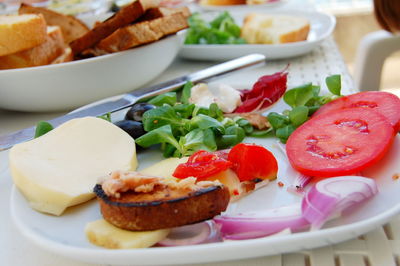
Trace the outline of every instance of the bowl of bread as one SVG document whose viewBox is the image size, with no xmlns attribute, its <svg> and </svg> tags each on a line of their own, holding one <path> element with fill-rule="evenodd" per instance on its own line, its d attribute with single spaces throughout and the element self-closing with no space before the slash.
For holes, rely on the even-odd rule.
<svg viewBox="0 0 400 266">
<path fill-rule="evenodd" d="M 297 10 L 281 9 L 277 11 L 262 9 L 257 10 L 247 9 L 240 10 L 220 11 L 210 11 L 202 13 L 194 13 L 189 20 L 190 27 L 187 31 L 183 47 L 180 52 L 180 56 L 190 59 L 199 60 L 228 60 L 240 56 L 252 53 L 259 53 L 265 55 L 267 59 L 278 59 L 289 58 L 303 55 L 308 53 L 317 47 L 323 41 L 332 34 L 335 27 L 336 21 L 334 16 L 322 12 Z M 208 28 L 202 26 L 208 24 Z"/>
<path fill-rule="evenodd" d="M 187 28 L 187 17 L 191 14 L 187 8 L 161 8 L 156 0 L 138 0 L 123 7 L 115 13 L 111 14 L 104 20 L 91 16 L 77 18 L 44 8 L 22 4 L 17 14 L 0 15 L 0 95 L 0 108 L 22 111 L 39 112 L 69 110 L 98 100 L 127 92 L 138 88 L 154 79 L 168 67 L 177 55 L 182 43 L 182 30 Z"/>
</svg>

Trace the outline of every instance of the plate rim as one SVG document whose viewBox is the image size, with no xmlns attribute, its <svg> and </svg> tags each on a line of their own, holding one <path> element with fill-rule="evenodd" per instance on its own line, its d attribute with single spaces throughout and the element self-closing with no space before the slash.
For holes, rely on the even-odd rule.
<svg viewBox="0 0 400 266">
<path fill-rule="evenodd" d="M 201 4 L 201 1 L 198 2 L 197 5 L 200 9 L 207 11 L 214 11 L 225 9 L 235 9 L 248 8 L 250 9 L 259 7 L 266 8 L 276 8 L 289 2 L 289 0 L 277 0 L 273 2 L 269 2 L 261 4 L 252 4 L 232 5 L 213 5 Z"/>
<path fill-rule="evenodd" d="M 186 252 L 195 251 L 195 253 L 210 249 L 216 252 L 226 248 L 231 249 L 238 247 L 242 247 L 245 241 L 247 246 L 271 245 L 288 240 L 297 241 L 301 240 L 305 235 L 312 239 L 328 237 L 339 230 L 341 234 L 348 233 L 347 239 L 351 239 L 360 235 L 368 231 L 372 228 L 383 225 L 393 216 L 400 213 L 400 204 L 395 205 L 388 210 L 367 220 L 359 221 L 354 223 L 327 228 L 314 231 L 301 232 L 288 235 L 282 235 L 275 237 L 274 236 L 262 238 L 218 243 L 212 243 L 201 245 L 196 245 L 180 247 L 159 247 L 140 249 L 127 249 L 113 250 L 101 248 L 90 248 L 71 246 L 37 236 L 29 227 L 25 227 L 21 221 L 17 217 L 14 208 L 16 193 L 20 193 L 13 184 L 11 195 L 10 207 L 12 219 L 15 223 L 22 234 L 31 241 L 34 242 L 46 250 L 75 259 L 78 257 L 84 258 L 94 256 L 104 256 L 108 259 L 118 256 L 124 256 L 133 258 L 137 257 L 141 254 L 145 256 L 167 255 L 161 253 L 174 253 L 174 251 Z M 206 258 L 202 261 L 187 261 L 181 263 L 200 263 L 209 262 Z M 227 261 L 232 260 L 232 258 L 224 258 L 219 261 Z M 241 256 L 239 257 L 244 258 L 258 257 L 249 255 L 245 257 Z M 338 243 L 343 241 L 330 241 L 330 244 Z M 148 263 L 140 261 L 141 266 Z M 94 260 L 85 260 L 83 261 L 91 262 Z M 165 262 L 165 265 L 172 262 Z M 154 264 L 154 262 L 149 262 L 149 264 Z"/>
</svg>

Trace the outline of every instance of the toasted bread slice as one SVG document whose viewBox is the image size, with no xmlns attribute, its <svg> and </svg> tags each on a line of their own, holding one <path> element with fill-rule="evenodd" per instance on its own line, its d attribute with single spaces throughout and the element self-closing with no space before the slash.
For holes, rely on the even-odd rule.
<svg viewBox="0 0 400 266">
<path fill-rule="evenodd" d="M 179 12 L 186 18 L 187 18 L 191 15 L 191 11 L 190 10 L 187 6 L 182 6 L 184 7 L 170 8 L 166 7 L 162 7 L 152 8 L 146 11 L 146 13 L 137 21 L 142 21 L 155 19 L 156 18 L 168 16 Z"/>
<path fill-rule="evenodd" d="M 310 29 L 310 22 L 305 18 L 296 16 L 278 15 L 273 15 L 254 13 L 250 13 L 245 17 L 241 32 L 241 37 L 251 44 L 276 44 L 294 42 L 302 41 L 306 40 Z"/>
<path fill-rule="evenodd" d="M 31 48 L 38 45 L 42 43 L 46 40 L 47 33 L 46 22 L 42 15 L 30 14 L 24 15 L 0 15 L 0 56 L 8 55 L 24 50 Z"/>
<path fill-rule="evenodd" d="M 175 33 L 178 31 L 188 27 L 187 20 L 180 11 L 171 15 L 137 23 L 119 29 L 108 37 L 98 43 L 97 49 L 109 53 L 121 51 L 125 50 L 144 44 L 156 41 L 164 36 Z"/>
<path fill-rule="evenodd" d="M 38 7 L 34 7 L 24 3 L 22 3 L 18 11 L 20 15 L 21 14 L 42 14 L 47 22 L 47 25 L 54 26 L 60 26 L 61 30 L 63 34 L 65 43 L 69 43 L 74 40 L 80 37 L 84 34 L 89 31 L 89 28 L 81 21 L 73 16 L 67 15 L 62 14 L 45 8 Z"/>
<path fill-rule="evenodd" d="M 51 62 L 51 64 L 57 64 L 61 63 L 68 62 L 72 61 L 74 59 L 73 56 L 72 51 L 70 47 L 66 47 L 64 50 L 64 53 L 62 54 Z"/>
<path fill-rule="evenodd" d="M 25 50 L 12 54 L 0 57 L 0 69 L 8 69 L 28 67 L 38 66 L 50 64 L 54 60 L 62 54 L 64 53 L 65 46 L 63 36 L 60 27 L 56 26 L 49 26 L 47 31 L 47 35 L 46 40 L 42 43 L 32 48 Z"/>
<path fill-rule="evenodd" d="M 125 26 L 134 21 L 144 14 L 147 9 L 156 7 L 158 4 L 158 0 L 138 0 L 124 7 L 112 16 L 103 22 L 98 24 L 90 31 L 85 34 L 81 37 L 77 39 L 70 43 L 70 45 L 74 55 L 76 55 L 87 49 L 92 47 L 101 40 L 105 38 L 121 27 Z"/>
<path fill-rule="evenodd" d="M 100 209 L 104 219 L 110 223 L 120 228 L 135 231 L 144 231 L 168 228 L 190 224 L 210 219 L 226 210 L 230 197 L 228 189 L 219 182 L 214 182 L 206 181 L 195 183 L 195 178 L 190 178 L 179 181 L 172 180 L 164 181 L 154 178 L 155 180 L 145 178 L 142 185 L 137 186 L 135 189 L 122 189 L 123 192 L 110 195 L 106 195 L 107 186 L 101 185 L 96 185 L 94 189 L 100 205 Z M 131 179 L 127 182 L 134 183 L 140 183 L 141 181 Z M 111 181 L 115 182 L 115 178 Z"/>
</svg>

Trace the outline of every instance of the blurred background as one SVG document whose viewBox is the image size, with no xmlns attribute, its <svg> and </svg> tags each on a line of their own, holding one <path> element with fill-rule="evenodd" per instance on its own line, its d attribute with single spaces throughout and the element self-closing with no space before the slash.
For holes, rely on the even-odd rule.
<svg viewBox="0 0 400 266">
<path fill-rule="evenodd" d="M 345 61 L 352 75 L 354 72 L 354 65 L 355 55 L 359 42 L 363 36 L 369 33 L 380 29 L 373 15 L 373 5 L 372 0 L 306 0 L 310 3 L 314 4 L 319 10 L 328 12 L 336 16 L 337 20 L 337 24 L 334 33 L 334 37 L 342 54 Z M 385 61 L 382 78 L 381 89 L 389 90 L 400 96 L 400 91 L 399 87 L 400 81 L 400 77 L 397 73 L 400 68 L 400 53 L 395 53 Z"/>
<path fill-rule="evenodd" d="M 357 48 L 362 37 L 369 33 L 380 29 L 373 15 L 373 5 L 372 0 L 289 0 L 286 2 L 294 2 L 308 4 L 314 6 L 317 10 L 326 12 L 335 15 L 337 19 L 337 24 L 334 33 L 334 38 L 352 75 L 354 73 L 354 64 Z M 22 0 L 25 2 L 39 6 L 41 5 L 50 7 L 67 14 L 74 14 L 94 10 L 95 12 L 102 13 L 110 9 L 113 5 L 121 6 L 133 0 Z M 400 87 L 400 77 L 397 73 L 397 69 L 400 69 L 400 52 L 394 54 L 385 61 L 381 84 L 381 89 L 389 90 L 400 95 L 400 89 L 395 89 Z M 8 4 L 13 3 L 17 3 L 21 0 L 0 0 L 0 12 Z M 192 3 L 197 0 L 163 0 L 172 3 Z"/>
</svg>

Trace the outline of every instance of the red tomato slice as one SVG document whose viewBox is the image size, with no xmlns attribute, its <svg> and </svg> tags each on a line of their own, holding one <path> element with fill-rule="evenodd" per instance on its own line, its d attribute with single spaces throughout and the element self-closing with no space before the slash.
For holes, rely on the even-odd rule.
<svg viewBox="0 0 400 266">
<path fill-rule="evenodd" d="M 272 180 L 276 178 L 278 169 L 278 165 L 276 160 L 273 154 L 269 151 L 263 147 L 254 144 L 240 143 L 232 148 L 228 155 L 228 160 L 233 163 L 232 169 L 235 171 L 238 176 L 240 181 L 244 181 L 258 179 L 268 179 Z"/>
<path fill-rule="evenodd" d="M 288 139 L 286 146 L 287 155 L 290 162 L 293 167 L 303 174 L 311 176 L 328 177 L 334 176 L 349 175 L 357 173 L 381 159 L 390 146 L 394 138 L 394 130 L 390 123 L 378 112 L 372 109 L 364 108 L 350 108 L 328 113 L 314 117 L 295 130 Z"/>
<path fill-rule="evenodd" d="M 346 108 L 361 107 L 371 108 L 379 112 L 388 119 L 394 128 L 397 133 L 400 129 L 400 99 L 395 95 L 391 93 L 379 91 L 370 91 L 366 92 L 362 92 L 339 98 L 321 107 L 313 116 L 313 117 L 321 114 L 325 114 L 337 110 Z"/>
<path fill-rule="evenodd" d="M 174 171 L 173 176 L 181 179 L 193 176 L 199 179 L 203 179 L 211 176 L 226 170 L 231 167 L 232 163 L 215 153 L 207 152 L 209 151 L 200 150 L 190 156 L 187 162 L 179 165 Z"/>
</svg>

